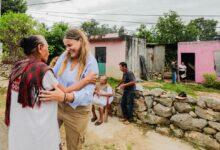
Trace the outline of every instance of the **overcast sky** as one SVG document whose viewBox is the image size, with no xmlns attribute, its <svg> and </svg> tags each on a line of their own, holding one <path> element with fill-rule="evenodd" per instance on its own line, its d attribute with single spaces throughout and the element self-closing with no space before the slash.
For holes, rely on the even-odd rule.
<svg viewBox="0 0 220 150">
<path fill-rule="evenodd" d="M 133 14 L 156 15 L 160 15 L 171 10 L 176 11 L 180 15 L 219 15 L 218 17 L 208 17 L 206 18 L 218 20 L 220 22 L 220 0 L 71 0 L 66 2 L 37 5 L 29 6 L 27 13 L 30 14 L 39 21 L 47 23 L 49 25 L 60 21 L 69 22 L 73 26 L 79 26 L 81 22 L 94 18 L 101 23 L 120 26 L 123 25 L 126 29 L 130 30 L 134 30 L 141 24 L 138 22 L 143 22 L 150 28 L 151 24 L 147 23 L 156 23 L 158 16 L 139 16 L 123 15 L 125 16 L 117 15 L 102 15 L 105 14 Z M 28 0 L 28 4 L 57 1 L 58 0 Z M 186 23 L 194 17 L 182 17 L 183 21 Z M 88 14 L 70 14 L 64 12 L 80 13 L 90 13 Z M 91 15 L 93 14 L 103 14 L 101 15 Z M 56 13 L 50 13 L 55 11 Z M 217 26 L 220 27 L 220 23 Z M 58 13 L 59 12 L 63 12 L 65 13 Z M 218 31 L 220 30 L 218 27 Z"/>
</svg>

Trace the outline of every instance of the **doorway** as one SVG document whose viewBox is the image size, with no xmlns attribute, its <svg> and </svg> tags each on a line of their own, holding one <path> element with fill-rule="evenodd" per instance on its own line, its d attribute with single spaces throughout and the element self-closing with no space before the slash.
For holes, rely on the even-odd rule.
<svg viewBox="0 0 220 150">
<path fill-rule="evenodd" d="M 215 51 L 214 54 L 214 68 L 216 72 L 217 77 L 220 77 L 220 51 Z"/>
<path fill-rule="evenodd" d="M 187 68 L 186 75 L 186 79 L 188 80 L 195 81 L 195 53 L 181 53 L 181 62 L 179 63 L 184 62 L 184 64 L 185 64 Z"/>
<path fill-rule="evenodd" d="M 105 75 L 106 73 L 106 47 L 95 47 L 95 57 L 98 63 L 99 73 L 101 75 Z"/>
</svg>

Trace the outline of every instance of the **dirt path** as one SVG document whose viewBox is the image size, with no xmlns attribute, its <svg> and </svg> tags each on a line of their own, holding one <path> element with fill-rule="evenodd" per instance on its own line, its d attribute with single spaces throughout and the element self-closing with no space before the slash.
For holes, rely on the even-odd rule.
<svg viewBox="0 0 220 150">
<path fill-rule="evenodd" d="M 167 150 L 194 150 L 194 148 L 189 144 L 183 141 L 165 136 L 159 134 L 154 132 L 155 131 L 147 131 L 146 133 L 142 131 L 135 124 L 125 125 L 117 120 L 119 119 L 117 118 L 109 118 L 109 122 L 97 127 L 94 124 L 90 123 L 87 135 L 87 140 L 85 145 L 85 149 L 88 150 L 105 150 L 103 149 L 110 150 L 162 150 L 160 149 Z"/>
<path fill-rule="evenodd" d="M 141 131 L 138 127 L 132 124 L 133 125 L 125 125 L 120 122 L 119 122 L 117 118 L 109 118 L 109 122 L 102 125 L 98 127 L 91 123 L 89 125 L 88 134 L 87 132 L 86 139 L 87 139 L 84 148 L 86 150 L 162 150 L 160 149 L 167 150 L 194 150 L 194 148 L 189 144 L 183 141 L 165 136 L 159 134 L 154 132 L 155 131 L 149 131 L 145 133 Z M 0 150 L 7 150 L 7 129 L 3 123 L 2 120 L 3 119 L 1 116 L 0 129 Z"/>
<path fill-rule="evenodd" d="M 100 126 L 96 126 L 92 123 L 89 124 L 88 132 L 86 136 L 86 142 L 84 148 L 86 150 L 162 150 L 160 149 L 167 150 L 194 150 L 194 148 L 189 144 L 181 140 L 176 139 L 161 135 L 152 131 L 143 131 L 138 127 L 135 124 L 125 125 L 117 120 L 119 119 L 114 117 L 113 118 L 109 117 L 108 123 L 105 123 Z M 3 124 L 4 109 L 2 106 L 0 109 L 0 150 L 7 150 L 7 127 Z M 64 140 L 65 133 L 62 128 L 62 137 Z M 6 87 L 6 81 L 0 80 L 2 84 L 2 81 Z M 0 97 L 0 101 L 3 99 Z M 6 104 L 2 104 L 3 107 Z"/>
<path fill-rule="evenodd" d="M 3 116 L 1 112 L 0 114 L 0 150 L 7 150 L 7 127 L 5 125 L 3 121 Z M 1 109 L 0 111 L 2 112 Z"/>
</svg>

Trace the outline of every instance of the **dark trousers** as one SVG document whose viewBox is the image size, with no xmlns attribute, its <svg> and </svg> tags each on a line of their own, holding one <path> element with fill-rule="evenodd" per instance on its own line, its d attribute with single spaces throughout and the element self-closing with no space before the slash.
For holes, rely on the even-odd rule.
<svg viewBox="0 0 220 150">
<path fill-rule="evenodd" d="M 134 91 L 124 91 L 122 98 L 121 105 L 122 111 L 124 118 L 129 119 L 127 120 L 132 121 L 133 117 L 133 113 L 134 101 Z"/>
</svg>

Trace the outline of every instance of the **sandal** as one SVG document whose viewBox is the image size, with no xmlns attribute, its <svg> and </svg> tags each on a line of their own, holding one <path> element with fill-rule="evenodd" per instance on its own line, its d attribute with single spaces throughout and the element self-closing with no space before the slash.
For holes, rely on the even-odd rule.
<svg viewBox="0 0 220 150">
<path fill-rule="evenodd" d="M 94 124 L 97 126 L 101 125 L 103 122 L 99 121 L 98 121 Z"/>
<path fill-rule="evenodd" d="M 128 120 L 124 118 L 120 118 L 119 121 L 124 122 Z"/>
<path fill-rule="evenodd" d="M 126 125 L 130 124 L 130 122 L 128 121 L 124 121 L 126 122 L 122 122 Z"/>
<path fill-rule="evenodd" d="M 59 146 L 59 150 L 63 150 L 63 148 L 65 144 L 64 142 L 62 143 L 60 143 Z"/>
<path fill-rule="evenodd" d="M 91 120 L 91 122 L 95 122 L 97 119 L 97 117 L 93 117 Z"/>
</svg>

